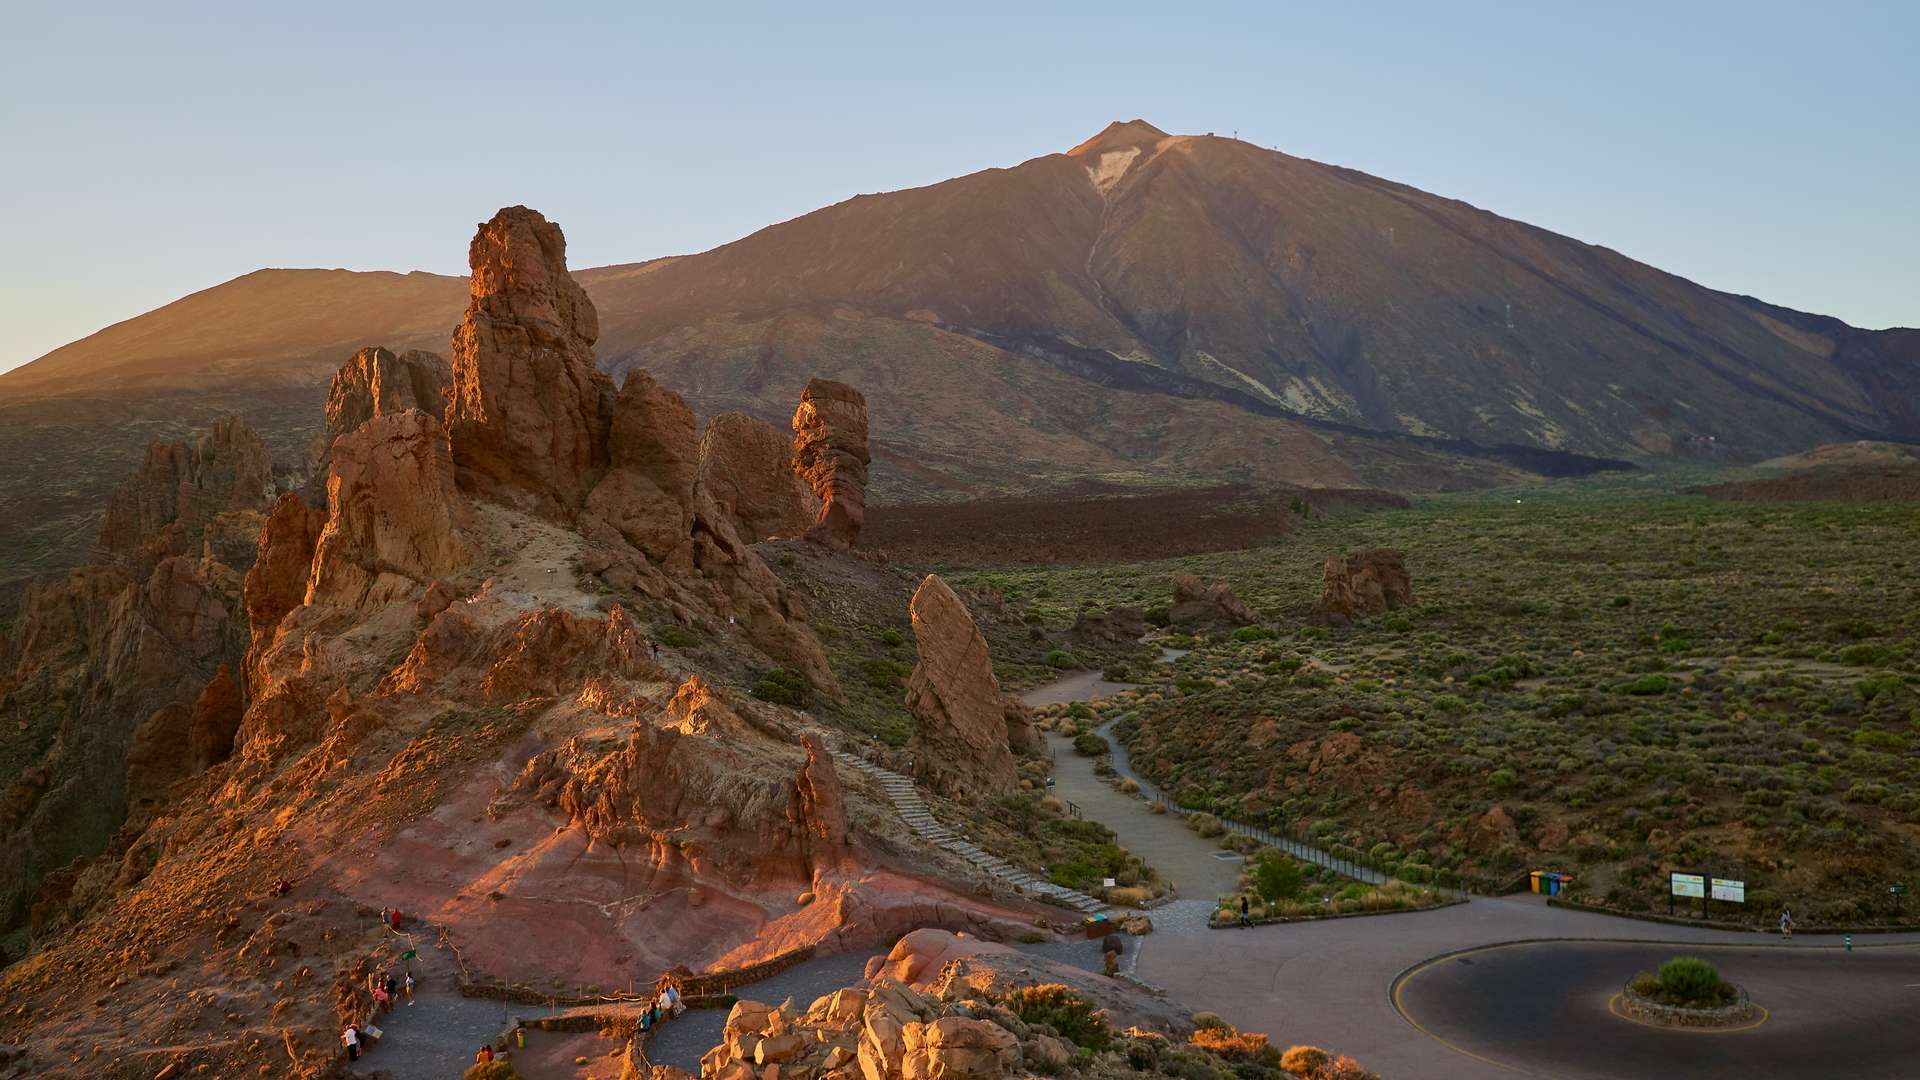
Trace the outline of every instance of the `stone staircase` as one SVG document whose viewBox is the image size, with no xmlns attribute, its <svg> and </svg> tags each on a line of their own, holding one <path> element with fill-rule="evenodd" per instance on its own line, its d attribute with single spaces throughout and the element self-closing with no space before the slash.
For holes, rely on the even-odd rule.
<svg viewBox="0 0 1920 1080">
<path fill-rule="evenodd" d="M 1053 884 L 988 853 L 934 819 L 922 799 L 914 782 L 908 777 L 841 750 L 833 750 L 832 755 L 839 764 L 858 770 L 876 779 L 907 824 L 928 843 L 956 855 L 993 879 L 1029 897 L 1086 914 L 1107 911 L 1107 905 L 1081 892 Z"/>
</svg>

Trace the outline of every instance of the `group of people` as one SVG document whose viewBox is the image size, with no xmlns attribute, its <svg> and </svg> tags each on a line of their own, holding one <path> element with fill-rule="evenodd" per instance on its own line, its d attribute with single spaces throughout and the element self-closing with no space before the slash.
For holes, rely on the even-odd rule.
<svg viewBox="0 0 1920 1080">
<path fill-rule="evenodd" d="M 403 995 L 408 1006 L 414 1003 L 415 981 L 411 971 L 407 970 L 398 978 L 391 972 L 370 972 L 368 978 L 368 988 L 374 1002 L 373 1013 L 365 1024 L 349 1024 L 343 1032 L 343 1042 L 350 1061 L 356 1061 L 382 1034 L 378 1026 L 372 1022 L 381 1014 L 391 1011 Z"/>
<path fill-rule="evenodd" d="M 659 1023 L 663 1016 L 670 1018 L 676 1016 L 686 1008 L 676 985 L 669 981 L 664 983 L 662 988 L 648 1003 L 646 1010 L 641 1014 L 640 1025 L 642 1033 L 650 1032 L 653 1027 Z"/>
</svg>

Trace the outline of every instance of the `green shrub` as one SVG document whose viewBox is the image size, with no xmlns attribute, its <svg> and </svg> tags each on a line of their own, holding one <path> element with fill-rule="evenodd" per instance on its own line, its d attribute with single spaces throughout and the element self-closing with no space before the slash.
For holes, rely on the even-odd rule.
<svg viewBox="0 0 1920 1080">
<path fill-rule="evenodd" d="M 1439 694 L 1432 701 L 1432 706 L 1436 711 L 1455 713 L 1464 711 L 1468 703 L 1461 697 L 1451 694 Z"/>
<path fill-rule="evenodd" d="M 1160 628 L 1164 628 L 1170 625 L 1170 610 L 1166 607 L 1154 607 L 1146 610 L 1144 614 L 1144 619 L 1149 625 Z"/>
<path fill-rule="evenodd" d="M 1884 645 L 1863 642 L 1846 646 L 1838 650 L 1837 657 L 1841 663 L 1854 666 L 1868 666 L 1881 663 L 1888 657 L 1889 651 Z"/>
<path fill-rule="evenodd" d="M 1101 757 L 1111 753 L 1111 747 L 1105 738 L 1092 732 L 1088 732 L 1077 736 L 1073 741 L 1074 749 L 1080 754 L 1091 757 Z"/>
<path fill-rule="evenodd" d="M 885 658 L 875 658 L 862 661 L 860 667 L 863 675 L 868 684 L 878 690 L 892 690 L 900 688 L 904 680 L 911 672 L 911 668 L 901 662 Z"/>
<path fill-rule="evenodd" d="M 1077 659 L 1069 652 L 1062 650 L 1055 650 L 1046 654 L 1044 660 L 1047 665 L 1056 669 L 1066 670 L 1080 667 Z"/>
<path fill-rule="evenodd" d="M 1627 694 L 1641 696 L 1650 696 L 1664 694 L 1669 688 L 1670 682 L 1664 675 L 1648 674 L 1631 681 L 1623 688 Z"/>
<path fill-rule="evenodd" d="M 1113 1031 L 1107 1024 L 1103 1014 L 1090 1002 L 1062 984 L 1053 983 L 1017 988 L 1009 998 L 1009 1004 L 1021 1020 L 1030 1025 L 1044 1024 L 1052 1028 L 1059 1036 L 1080 1047 L 1097 1052 L 1105 1050 L 1112 1041 Z"/>
<path fill-rule="evenodd" d="M 1273 639 L 1278 635 L 1269 628 L 1257 625 L 1239 627 L 1231 635 L 1232 639 L 1238 642 L 1250 642 Z"/>
<path fill-rule="evenodd" d="M 1131 668 L 1124 662 L 1116 662 L 1103 669 L 1101 673 L 1102 679 L 1111 682 L 1126 682 L 1131 680 L 1134 674 Z"/>
<path fill-rule="evenodd" d="M 669 623 L 656 628 L 654 637 L 662 646 L 678 648 L 690 647 L 698 643 L 698 637 L 689 628 L 676 624 Z"/>
<path fill-rule="evenodd" d="M 510 1060 L 495 1060 L 490 1062 L 477 1062 L 467 1068 L 462 1075 L 464 1080 L 519 1080 L 519 1075 Z"/>
<path fill-rule="evenodd" d="M 891 647 L 898 647 L 904 645 L 905 641 L 904 637 L 898 629 L 889 628 L 882 631 L 878 637 L 882 643 Z"/>
<path fill-rule="evenodd" d="M 802 674 L 783 668 L 776 668 L 761 675 L 752 683 L 750 693 L 754 698 L 793 708 L 804 708 L 810 697 L 811 686 Z"/>
<path fill-rule="evenodd" d="M 1495 770 L 1489 775 L 1488 782 L 1490 786 L 1497 790 L 1507 790 L 1513 788 L 1517 783 L 1517 776 L 1514 769 L 1504 767 Z"/>
<path fill-rule="evenodd" d="M 1670 1001 L 1677 1004 L 1704 1006 L 1718 1005 L 1730 991 L 1712 964 L 1698 957 L 1681 956 L 1666 960 L 1659 969 L 1658 980 L 1662 994 Z"/>
</svg>

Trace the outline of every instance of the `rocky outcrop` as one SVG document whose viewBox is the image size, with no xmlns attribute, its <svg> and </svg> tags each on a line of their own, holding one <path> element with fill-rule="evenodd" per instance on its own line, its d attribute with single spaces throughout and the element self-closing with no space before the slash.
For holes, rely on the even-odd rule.
<svg viewBox="0 0 1920 1080">
<path fill-rule="evenodd" d="M 937 575 L 927 575 L 911 600 L 910 613 L 920 659 L 909 678 L 906 701 L 916 725 L 908 744 L 915 774 L 935 789 L 952 797 L 974 800 L 1011 792 L 1016 781 L 1012 752 L 1014 743 L 1031 744 L 1034 737 L 1024 709 L 1000 691 L 987 644 L 963 602 Z"/>
<path fill-rule="evenodd" d="M 1329 556 L 1323 568 L 1322 594 L 1315 611 L 1321 618 L 1338 624 L 1398 609 L 1413 603 L 1414 598 L 1410 579 L 1402 555 L 1394 549 L 1381 547 L 1350 554 Z"/>
<path fill-rule="evenodd" d="M 644 718 L 631 725 L 624 746 L 609 755 L 596 739 L 577 738 L 531 759 L 512 785 L 515 796 L 561 811 L 597 841 L 642 853 L 655 868 L 708 875 L 737 888 L 761 887 L 780 881 L 804 888 L 814 880 L 815 859 L 848 830 L 830 760 L 809 758 L 785 737 L 777 737 L 741 714 L 747 707 L 695 677 L 681 685 L 659 722 Z"/>
<path fill-rule="evenodd" d="M 308 471 L 322 486 L 329 467 L 333 440 L 374 418 L 416 409 L 438 418 L 444 415 L 451 384 L 451 367 L 445 357 L 419 349 L 398 354 L 377 345 L 361 349 L 335 373 L 324 408 L 325 423 L 308 453 Z M 312 493 L 323 498 L 323 489 Z"/>
<path fill-rule="evenodd" d="M 725 413 L 711 418 L 700 441 L 698 465 L 699 487 L 713 503 L 718 512 L 732 522 L 742 542 L 753 544 L 765 539 L 801 536 L 812 526 L 821 508 L 820 500 L 796 471 L 793 442 L 766 423 L 742 413 Z"/>
<path fill-rule="evenodd" d="M 455 469 L 438 421 L 418 410 L 374 418 L 335 441 L 328 483 L 329 516 L 317 540 L 304 604 L 357 610 L 413 596 L 437 578 L 453 576 L 465 567 L 473 555 L 468 540 L 469 510 L 455 487 Z"/>
<path fill-rule="evenodd" d="M 134 733 L 127 752 L 127 824 L 137 826 L 165 808 L 171 785 L 193 777 L 229 757 L 245 707 L 229 666 L 223 664 L 192 705 L 170 704 L 152 714 Z"/>
<path fill-rule="evenodd" d="M 654 564 L 684 572 L 692 570 L 693 528 L 699 450 L 692 411 L 678 395 L 661 388 L 643 368 L 629 370 L 613 406 L 607 453 L 610 468 L 589 495 L 581 521 L 583 531 L 591 536 L 603 528 L 610 529 Z"/>
<path fill-rule="evenodd" d="M 1173 602 L 1169 609 L 1170 624 L 1185 628 L 1230 627 L 1254 624 L 1258 619 L 1257 614 L 1236 596 L 1228 583 L 1217 581 L 1204 586 L 1198 576 L 1180 573 L 1173 578 Z"/>
<path fill-rule="evenodd" d="M 270 644 L 283 617 L 304 602 L 315 549 L 326 520 L 326 512 L 309 505 L 299 493 L 289 492 L 279 498 L 259 535 L 257 554 L 244 580 L 244 599 L 250 638 L 244 669 L 251 693 L 260 693 L 262 676 L 258 669 L 263 651 Z"/>
<path fill-rule="evenodd" d="M 568 273 L 562 230 L 537 212 L 518 205 L 503 209 L 479 228 L 470 246 L 470 303 L 452 341 L 452 390 L 446 413 L 446 427 L 461 488 L 505 504 L 565 521 L 581 506 L 606 463 L 607 435 L 615 395 L 611 380 L 596 367 L 592 348 L 600 330 L 594 306 Z"/>
<path fill-rule="evenodd" d="M 1070 637 L 1078 641 L 1099 644 L 1125 644 L 1139 641 L 1147 633 L 1148 627 L 1143 609 L 1127 606 L 1117 606 L 1104 613 L 1087 610 L 1080 612 L 1068 632 Z"/>
<path fill-rule="evenodd" d="M 792 421 L 795 469 L 821 503 L 816 519 L 807 536 L 840 549 L 851 547 L 864 523 L 865 493 L 870 461 L 867 409 L 863 394 L 844 384 L 814 377 L 806 386 Z"/>
<path fill-rule="evenodd" d="M 174 555 L 199 554 L 203 533 L 214 518 L 224 512 L 262 510 L 271 496 L 271 462 L 263 441 L 240 419 L 229 416 L 185 441 L 151 443 L 139 468 L 118 485 L 108 503 L 98 536 L 98 558 L 124 561 L 133 567 L 135 576 L 144 576 L 158 561 Z"/>
</svg>

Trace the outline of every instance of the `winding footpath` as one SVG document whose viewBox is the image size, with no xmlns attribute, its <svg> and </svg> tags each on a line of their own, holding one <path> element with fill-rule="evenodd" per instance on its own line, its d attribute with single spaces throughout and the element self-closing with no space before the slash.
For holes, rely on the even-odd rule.
<svg viewBox="0 0 1920 1080">
<path fill-rule="evenodd" d="M 1216 859 L 1213 844 L 1186 829 L 1175 814 L 1151 815 L 1142 801 L 1116 792 L 1060 736 L 1051 736 L 1056 750 L 1055 793 L 1114 830 L 1120 842 L 1176 882 L 1187 899 L 1153 912 L 1157 931 L 1141 941 L 1134 971 L 1192 1008 L 1216 1013 L 1239 1027 L 1269 1033 L 1278 1044 L 1309 1043 L 1350 1055 L 1390 1080 L 1497 1080 L 1521 1076 L 1582 1080 L 1644 1076 L 1909 1078 L 1920 1072 L 1920 933 L 1861 937 L 1850 952 L 1835 935 L 1802 934 L 1789 944 L 1766 935 L 1638 921 L 1553 907 L 1534 895 L 1488 898 L 1426 911 L 1213 931 L 1182 907 L 1212 909 L 1212 896 L 1231 891 L 1238 864 Z M 1629 976 L 1681 951 L 1705 955 L 1770 1011 L 1766 1022 L 1747 1030 L 1712 1034 L 1651 1028 L 1612 1014 L 1607 1003 Z M 1022 695 L 1030 705 L 1089 700 L 1129 688 L 1081 672 Z M 1133 774 L 1117 744 L 1113 763 L 1122 776 Z"/>
</svg>

